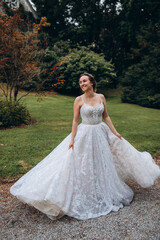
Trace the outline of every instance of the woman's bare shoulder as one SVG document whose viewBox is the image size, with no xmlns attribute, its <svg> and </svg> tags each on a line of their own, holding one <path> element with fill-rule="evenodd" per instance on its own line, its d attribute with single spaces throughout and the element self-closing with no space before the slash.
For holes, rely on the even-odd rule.
<svg viewBox="0 0 160 240">
<path fill-rule="evenodd" d="M 83 95 L 79 95 L 81 96 L 77 96 L 75 99 L 75 101 L 80 102 L 78 101 L 82 101 L 82 99 Z"/>
<path fill-rule="evenodd" d="M 82 95 L 78 96 L 75 98 L 75 99 L 74 103 L 80 106 L 84 103 L 83 102 Z"/>
<path fill-rule="evenodd" d="M 102 94 L 98 94 L 102 100 L 105 100 L 105 96 Z"/>
</svg>

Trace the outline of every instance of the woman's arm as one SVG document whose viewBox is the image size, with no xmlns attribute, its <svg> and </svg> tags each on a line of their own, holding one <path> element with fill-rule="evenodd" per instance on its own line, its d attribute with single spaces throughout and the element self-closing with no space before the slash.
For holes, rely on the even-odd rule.
<svg viewBox="0 0 160 240">
<path fill-rule="evenodd" d="M 74 102 L 74 114 L 72 126 L 72 132 L 71 141 L 69 145 L 69 150 L 72 146 L 73 149 L 74 145 L 74 139 L 76 135 L 77 131 L 77 128 L 79 121 L 80 105 L 81 100 L 80 97 L 77 97 Z"/>
<path fill-rule="evenodd" d="M 121 139 L 122 137 L 117 131 L 114 126 L 107 112 L 106 101 L 104 95 L 101 94 L 102 100 L 103 100 L 104 108 L 103 117 L 104 121 L 108 126 L 111 130 L 113 134 L 114 134 Z"/>
</svg>

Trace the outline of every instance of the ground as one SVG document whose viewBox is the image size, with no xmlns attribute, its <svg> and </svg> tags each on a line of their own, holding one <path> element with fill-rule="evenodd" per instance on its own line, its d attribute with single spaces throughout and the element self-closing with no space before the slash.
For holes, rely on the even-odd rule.
<svg viewBox="0 0 160 240">
<path fill-rule="evenodd" d="M 6 179 L 1 181 L 1 195 L 2 199 L 1 206 L 2 211 L 1 218 L 2 228 L 0 238 L 2 240 L 55 240 L 70 240 L 72 239 L 77 240 L 81 239 L 92 240 L 160 240 L 160 228 L 159 224 L 160 220 L 160 179 L 156 180 L 154 186 L 147 188 L 143 188 L 132 181 L 128 181 L 127 183 L 133 190 L 135 194 L 132 202 L 130 206 L 126 206 L 117 212 L 112 212 L 107 215 L 92 219 L 81 221 L 67 216 L 55 221 L 50 220 L 47 216 L 34 208 L 22 203 L 10 194 L 9 189 L 11 186 L 17 179 Z M 155 161 L 160 164 L 159 157 Z"/>
</svg>

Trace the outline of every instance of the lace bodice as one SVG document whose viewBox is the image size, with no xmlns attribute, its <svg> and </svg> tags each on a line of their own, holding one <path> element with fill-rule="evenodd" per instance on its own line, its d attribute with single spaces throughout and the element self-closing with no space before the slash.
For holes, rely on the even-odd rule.
<svg viewBox="0 0 160 240">
<path fill-rule="evenodd" d="M 85 103 L 82 106 L 80 110 L 80 114 L 82 119 L 82 122 L 83 124 L 94 125 L 98 124 L 102 122 L 102 114 L 104 110 L 104 106 L 101 100 L 101 104 L 100 104 L 97 106 L 90 106 Z"/>
</svg>

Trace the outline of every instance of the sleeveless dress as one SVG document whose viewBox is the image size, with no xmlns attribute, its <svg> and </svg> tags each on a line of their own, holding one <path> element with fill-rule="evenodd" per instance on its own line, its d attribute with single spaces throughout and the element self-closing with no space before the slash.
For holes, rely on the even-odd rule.
<svg viewBox="0 0 160 240">
<path fill-rule="evenodd" d="M 131 179 L 135 181 L 143 187 L 148 187 L 153 185 L 156 178 L 160 177 L 160 168 L 155 163 L 150 154 L 146 152 L 139 152 L 128 142 L 124 138 L 120 139 L 112 133 L 110 129 L 102 120 L 102 114 L 104 110 L 104 106 L 102 102 L 97 106 L 93 107 L 84 103 L 79 111 L 82 119 L 82 123 L 78 125 L 77 134 L 76 132 L 74 147 L 68 150 L 71 138 L 71 133 L 46 157 L 27 173 L 23 176 L 10 188 L 10 192 L 20 200 L 34 207 L 44 213 L 53 220 L 66 215 L 82 220 L 96 217 L 107 214 L 112 211 L 117 211 L 124 206 L 130 204 L 133 198 L 134 194 L 132 190 L 124 181 L 127 179 Z"/>
</svg>

